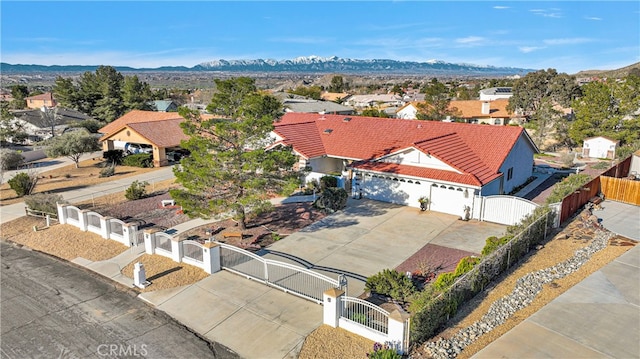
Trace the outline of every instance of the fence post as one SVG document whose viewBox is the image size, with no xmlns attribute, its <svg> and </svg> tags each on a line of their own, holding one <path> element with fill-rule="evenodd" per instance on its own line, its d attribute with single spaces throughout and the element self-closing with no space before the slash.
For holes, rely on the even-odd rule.
<svg viewBox="0 0 640 359">
<path fill-rule="evenodd" d="M 79 228 L 80 230 L 85 232 L 87 231 L 88 221 L 87 212 L 88 214 L 89 210 L 81 210 L 78 212 Z M 108 239 L 108 237 L 104 237 L 103 235 L 103 237 Z"/>
<path fill-rule="evenodd" d="M 125 223 L 123 226 L 123 236 L 128 240 L 129 244 L 130 247 L 136 245 L 134 246 L 138 246 L 137 239 L 138 232 L 137 231 L 137 225 L 133 223 Z"/>
<path fill-rule="evenodd" d="M 147 229 L 144 229 L 143 234 L 144 237 L 145 253 L 150 254 L 155 254 L 156 243 L 155 239 L 156 237 L 155 233 L 159 231 L 159 229 L 155 228 L 151 228 Z"/>
<path fill-rule="evenodd" d="M 339 327 L 339 321 L 341 309 L 341 300 L 344 293 L 343 291 L 336 288 L 330 288 L 323 293 L 323 323 L 332 327 L 335 328 Z"/>
<path fill-rule="evenodd" d="M 110 239 L 110 232 L 111 234 L 110 225 L 110 220 L 113 218 L 111 217 L 106 216 L 108 217 L 101 216 L 100 218 L 101 236 L 106 239 Z M 82 217 L 86 217 L 86 215 Z M 85 225 L 85 229 L 86 231 L 86 227 Z"/>
<path fill-rule="evenodd" d="M 183 246 L 182 241 L 185 240 L 179 237 L 181 236 L 175 236 L 171 238 L 171 245 L 172 259 L 176 262 L 180 263 L 182 259 L 183 255 Z"/>
<path fill-rule="evenodd" d="M 407 313 L 401 312 L 397 309 L 389 314 L 388 319 L 388 340 L 393 348 L 400 354 L 404 354 L 408 350 L 409 344 L 406 340 L 406 334 L 409 329 L 408 326 L 410 315 Z"/>
<path fill-rule="evenodd" d="M 215 242 L 206 242 L 203 246 L 203 259 L 204 269 L 208 274 L 212 274 L 217 272 L 221 270 L 220 249 L 220 245 Z"/>
<path fill-rule="evenodd" d="M 67 214 L 66 207 L 69 205 L 65 204 L 61 204 L 57 203 L 57 209 L 59 221 L 60 224 L 65 224 L 67 223 L 66 218 L 67 218 Z"/>
</svg>

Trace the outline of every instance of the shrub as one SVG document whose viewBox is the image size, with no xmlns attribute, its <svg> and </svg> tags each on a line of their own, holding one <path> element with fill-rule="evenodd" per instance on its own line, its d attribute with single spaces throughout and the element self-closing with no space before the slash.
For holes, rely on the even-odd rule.
<svg viewBox="0 0 640 359">
<path fill-rule="evenodd" d="M 338 186 L 338 182 L 337 178 L 333 176 L 326 175 L 320 178 L 320 187 L 323 192 L 326 188 L 331 188 L 336 187 Z"/>
<path fill-rule="evenodd" d="M 584 174 L 571 174 L 559 183 L 554 186 L 551 194 L 547 197 L 546 202 L 548 204 L 554 203 L 562 201 L 563 198 L 577 190 L 590 181 L 591 181 L 591 176 Z"/>
<path fill-rule="evenodd" d="M 149 184 L 146 181 L 140 182 L 136 180 L 126 189 L 125 193 L 125 197 L 129 200 L 135 200 L 143 198 L 146 194 L 146 186 Z"/>
<path fill-rule="evenodd" d="M 39 194 L 30 195 L 25 197 L 24 201 L 26 205 L 30 210 L 42 212 L 53 215 L 57 218 L 57 203 L 66 203 L 61 195 L 57 194 L 45 193 L 37 193 Z"/>
<path fill-rule="evenodd" d="M 486 239 L 485 245 L 481 253 L 484 257 L 485 256 L 493 252 L 501 246 L 507 243 L 512 237 L 512 236 L 508 235 L 510 236 L 504 236 L 500 238 L 496 237 L 497 236 L 492 236 Z"/>
<path fill-rule="evenodd" d="M 372 359 L 402 359 L 402 355 L 398 354 L 396 350 L 389 348 L 386 344 L 384 345 L 376 342 L 373 347 L 373 351 L 368 353 L 367 354 L 367 358 Z"/>
<path fill-rule="evenodd" d="M 456 275 L 452 272 L 448 272 L 444 273 L 441 273 L 436 279 L 432 285 L 433 289 L 439 291 L 441 291 L 447 288 L 453 284 L 456 278 Z"/>
<path fill-rule="evenodd" d="M 324 190 L 314 203 L 314 207 L 328 213 L 332 213 L 345 208 L 347 204 L 348 194 L 345 189 L 341 188 L 333 187 L 329 187 Z"/>
<path fill-rule="evenodd" d="M 143 168 L 148 167 L 153 167 L 153 159 L 152 154 L 142 153 L 138 154 L 135 154 L 124 157 L 121 163 L 126 166 L 139 167 Z"/>
<path fill-rule="evenodd" d="M 112 164 L 100 170 L 99 177 L 110 177 L 114 175 L 116 167 L 115 164 Z"/>
<path fill-rule="evenodd" d="M 10 188 L 14 190 L 19 198 L 20 197 L 31 194 L 35 187 L 39 177 L 23 172 L 17 174 L 12 178 L 8 182 Z"/>
<path fill-rule="evenodd" d="M 476 265 L 480 262 L 480 258 L 476 257 L 468 256 L 470 257 L 465 257 L 461 259 L 458 263 L 454 272 L 454 275 L 457 277 L 461 276 L 466 273 L 468 272 Z"/>
<path fill-rule="evenodd" d="M 19 152 L 5 148 L 1 148 L 0 151 L 0 169 L 4 170 L 8 170 L 15 169 L 19 166 L 23 164 L 24 160 L 23 156 Z"/>
<path fill-rule="evenodd" d="M 118 149 L 114 150 L 110 150 L 103 153 L 103 157 L 108 163 L 113 164 L 122 164 L 124 153 L 122 150 Z"/>
<path fill-rule="evenodd" d="M 386 295 L 396 300 L 404 301 L 415 292 L 415 287 L 412 281 L 405 275 L 395 270 L 385 269 L 384 270 L 371 277 L 368 278 L 365 285 L 365 289 L 376 293 Z"/>
</svg>

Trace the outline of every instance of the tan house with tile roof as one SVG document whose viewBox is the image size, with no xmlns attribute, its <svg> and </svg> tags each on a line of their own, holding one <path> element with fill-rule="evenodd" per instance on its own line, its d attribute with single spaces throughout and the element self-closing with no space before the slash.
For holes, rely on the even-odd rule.
<svg viewBox="0 0 640 359">
<path fill-rule="evenodd" d="M 451 116 L 451 120 L 460 119 L 462 122 L 471 123 L 498 125 L 505 125 L 514 123 L 518 124 L 523 120 L 522 116 L 508 112 L 506 108 L 509 102 L 508 98 L 491 101 L 471 100 L 456 100 L 450 101 L 449 108 L 457 115 Z M 417 102 L 412 102 L 399 109 L 396 113 L 396 118 L 409 119 L 416 119 L 418 111 Z"/>
<path fill-rule="evenodd" d="M 43 107 L 55 107 L 57 104 L 51 92 L 48 92 L 43 94 L 27 97 L 25 98 L 26 102 L 28 108 L 33 109 L 39 109 Z"/>
<path fill-rule="evenodd" d="M 169 164 L 167 157 L 167 151 L 179 148 L 181 141 L 189 139 L 180 127 L 180 123 L 185 119 L 175 112 L 161 112 L 151 111 L 133 110 L 105 126 L 98 131 L 104 135 L 100 139 L 103 147 L 103 151 L 117 149 L 125 143 L 130 143 L 151 145 L 153 149 L 153 162 L 155 167 L 165 166 Z M 206 117 L 214 117 L 210 115 L 202 115 Z"/>
</svg>

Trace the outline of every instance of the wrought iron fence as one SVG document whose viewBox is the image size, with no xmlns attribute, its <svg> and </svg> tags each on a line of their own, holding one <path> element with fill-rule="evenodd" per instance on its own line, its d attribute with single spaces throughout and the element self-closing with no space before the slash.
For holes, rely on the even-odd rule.
<svg viewBox="0 0 640 359">
<path fill-rule="evenodd" d="M 171 239 L 171 237 L 165 234 L 158 232 L 160 233 L 156 233 L 156 238 L 155 236 L 156 244 L 156 249 L 160 249 L 170 253 L 172 252 Z"/>
<path fill-rule="evenodd" d="M 183 256 L 199 262 L 203 262 L 203 247 L 198 242 L 192 241 L 183 241 Z"/>
<path fill-rule="evenodd" d="M 341 302 L 340 315 L 341 317 L 352 321 L 384 334 L 388 334 L 388 320 L 389 312 L 374 304 L 358 298 L 345 296 L 341 298 Z"/>
</svg>

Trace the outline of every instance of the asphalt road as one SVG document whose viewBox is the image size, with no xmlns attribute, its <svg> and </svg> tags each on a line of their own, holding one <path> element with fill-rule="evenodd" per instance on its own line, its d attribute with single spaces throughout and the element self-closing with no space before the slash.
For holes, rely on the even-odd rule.
<svg viewBox="0 0 640 359">
<path fill-rule="evenodd" d="M 133 291 L 120 287 L 95 274 L 44 254 L 19 248 L 0 241 L 1 257 L 0 325 L 1 335 L 0 358 L 162 358 L 206 358 L 235 359 L 237 355 L 221 345 L 201 338 L 167 315 L 136 298 Z"/>
</svg>

